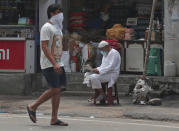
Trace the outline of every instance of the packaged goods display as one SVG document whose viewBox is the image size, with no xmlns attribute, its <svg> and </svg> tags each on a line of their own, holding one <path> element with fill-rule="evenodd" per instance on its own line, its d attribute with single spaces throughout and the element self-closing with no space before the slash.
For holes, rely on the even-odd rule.
<svg viewBox="0 0 179 131">
<path fill-rule="evenodd" d="M 35 11 L 34 7 L 35 5 L 34 3 L 36 2 L 33 0 L 17 0 L 19 1 L 15 0 L 0 0 L 0 25 L 14 25 L 18 24 L 18 20 L 20 24 L 21 23 L 23 22 L 24 26 L 26 24 L 33 24 Z"/>
<path fill-rule="evenodd" d="M 35 37 L 35 33 L 34 35 L 35 29 L 34 25 L 35 23 L 35 0 L 0 0 L 0 37 L 16 37 L 18 38 L 22 37 L 28 39 L 34 39 Z"/>
</svg>

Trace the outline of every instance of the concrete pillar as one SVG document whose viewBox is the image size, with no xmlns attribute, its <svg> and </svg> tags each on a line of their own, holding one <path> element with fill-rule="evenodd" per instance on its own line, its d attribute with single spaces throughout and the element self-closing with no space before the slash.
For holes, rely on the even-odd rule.
<svg viewBox="0 0 179 131">
<path fill-rule="evenodd" d="M 41 29 L 42 25 L 46 22 L 47 22 L 48 19 L 47 14 L 47 9 L 49 5 L 55 3 L 55 0 L 39 0 L 39 31 Z"/>
<path fill-rule="evenodd" d="M 39 0 L 39 30 L 40 30 L 44 23 L 47 22 L 48 18 L 47 15 L 46 11 L 47 13 L 47 9 L 50 4 L 56 3 L 61 4 L 62 8 L 63 8 L 64 18 L 63 26 L 64 30 L 63 28 L 64 31 L 67 30 L 68 26 L 68 16 L 69 6 L 70 0 Z"/>
<path fill-rule="evenodd" d="M 165 10 L 164 23 L 165 32 L 164 39 L 164 62 L 168 61 L 166 60 L 174 61 L 176 63 L 177 67 L 177 75 L 179 75 L 179 0 L 164 0 L 164 12 Z"/>
<path fill-rule="evenodd" d="M 62 4 L 63 11 L 64 17 L 63 26 L 63 30 L 65 33 L 68 29 L 68 25 L 69 17 L 68 18 L 70 7 L 70 0 L 61 0 Z"/>
<path fill-rule="evenodd" d="M 61 5 L 62 4 L 62 0 L 57 0 L 57 3 Z"/>
</svg>

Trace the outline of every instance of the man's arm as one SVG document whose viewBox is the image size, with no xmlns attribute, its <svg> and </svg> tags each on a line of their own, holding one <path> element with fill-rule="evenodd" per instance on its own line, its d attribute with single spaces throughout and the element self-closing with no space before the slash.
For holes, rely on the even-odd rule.
<svg viewBox="0 0 179 131">
<path fill-rule="evenodd" d="M 59 55 L 60 53 L 60 59 L 62 57 L 63 51 L 63 46 L 62 39 L 63 39 L 61 35 L 60 37 L 60 42 L 61 46 L 60 44 L 60 50 Z"/>
<path fill-rule="evenodd" d="M 60 67 L 56 62 L 54 58 L 48 48 L 48 42 L 50 41 L 46 40 L 44 41 L 42 41 L 42 49 L 45 55 L 52 64 L 54 68 L 54 70 L 58 72 L 59 73 L 63 72 L 62 71 Z"/>
<path fill-rule="evenodd" d="M 98 70 L 99 74 L 105 74 L 109 72 L 114 69 L 118 61 L 118 56 L 114 54 L 115 55 L 112 55 L 110 60 L 108 61 L 110 61 L 108 66 L 104 67 L 103 68 L 99 67 L 95 70 L 97 70 L 96 73 Z"/>
<path fill-rule="evenodd" d="M 55 53 L 56 40 L 56 36 L 54 36 L 51 48 L 51 53 L 53 57 L 55 56 L 54 51 Z"/>
</svg>

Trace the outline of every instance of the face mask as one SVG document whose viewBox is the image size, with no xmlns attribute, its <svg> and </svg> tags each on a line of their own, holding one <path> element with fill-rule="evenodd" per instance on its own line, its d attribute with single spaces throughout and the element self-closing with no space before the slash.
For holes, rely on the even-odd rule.
<svg viewBox="0 0 179 131">
<path fill-rule="evenodd" d="M 50 20 L 52 23 L 53 24 L 59 28 L 60 28 L 61 31 L 63 28 L 63 22 L 64 18 L 63 13 L 60 13 L 56 15 L 51 18 Z"/>
<path fill-rule="evenodd" d="M 104 56 L 106 56 L 107 53 L 104 51 L 100 51 L 100 53 Z"/>
</svg>

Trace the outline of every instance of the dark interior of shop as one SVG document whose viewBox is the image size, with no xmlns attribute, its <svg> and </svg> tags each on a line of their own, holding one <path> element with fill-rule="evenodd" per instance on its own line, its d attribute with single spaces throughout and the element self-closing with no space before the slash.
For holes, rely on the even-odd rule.
<svg viewBox="0 0 179 131">
<path fill-rule="evenodd" d="M 83 37 L 88 37 L 89 41 L 99 42 L 106 39 L 111 40 L 116 40 L 124 47 L 121 51 L 122 60 L 121 71 L 125 73 L 142 73 L 144 64 L 146 43 L 152 7 L 152 0 L 70 0 L 70 5 L 68 19 L 68 31 L 71 33 L 76 32 Z M 162 70 L 163 58 L 163 17 L 164 19 L 163 8 L 164 4 L 162 0 L 158 0 L 156 5 L 154 21 L 152 27 L 152 35 L 151 39 L 153 45 L 150 47 L 162 47 L 158 51 L 159 57 L 157 61 L 161 61 L 157 65 L 158 72 L 153 74 L 158 75 L 162 75 L 163 69 Z M 151 66 L 154 61 L 150 63 L 151 70 L 154 68 Z M 149 75 L 154 75 L 151 73 L 149 72 Z"/>
<path fill-rule="evenodd" d="M 120 24 L 125 27 L 134 28 L 136 32 L 135 39 L 144 38 L 145 36 L 145 30 L 148 28 L 151 11 L 152 1 L 150 0 L 70 0 L 69 26 L 68 30 L 74 32 L 72 31 L 87 30 L 89 33 L 92 29 L 95 30 L 99 30 L 97 31 L 103 30 L 103 35 L 105 35 L 105 30 L 110 28 L 114 25 L 116 24 Z M 159 23 L 157 24 L 163 25 L 163 4 L 162 0 L 158 0 L 157 7 L 155 13 L 155 20 Z M 137 25 L 134 26 L 128 25 L 127 26 L 127 22 L 128 18 L 138 18 Z M 75 12 L 79 12 L 77 13 L 75 17 Z"/>
<path fill-rule="evenodd" d="M 27 18 L 29 19 L 31 23 L 29 24 L 33 24 L 34 16 L 35 13 L 33 12 L 35 11 L 34 8 L 35 7 L 34 4 L 34 0 L 0 0 L 0 24 L 3 25 L 14 25 L 18 24 L 18 20 L 21 18 Z M 29 23 L 24 23 L 27 24 Z"/>
</svg>

